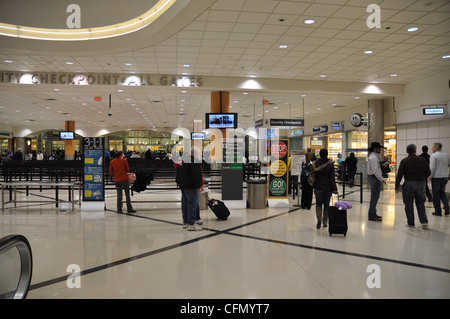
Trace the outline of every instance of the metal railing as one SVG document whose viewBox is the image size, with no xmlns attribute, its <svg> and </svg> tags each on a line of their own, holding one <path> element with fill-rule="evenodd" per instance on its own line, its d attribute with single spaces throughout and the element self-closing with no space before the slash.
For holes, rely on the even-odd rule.
<svg viewBox="0 0 450 319">
<path fill-rule="evenodd" d="M 14 278 L 14 276 L 10 276 L 9 278 L 0 278 L 1 282 L 3 282 L 1 289 L 0 298 L 5 299 L 25 299 L 27 295 L 32 277 L 33 264 L 31 247 L 26 237 L 19 235 L 8 235 L 0 240 L 0 264 L 3 259 L 9 260 L 13 258 L 9 257 L 4 257 L 12 250 L 17 249 L 20 259 L 20 269 L 18 278 Z M 16 269 L 10 269 L 15 266 L 10 264 L 8 265 L 3 265 L 0 268 L 6 267 L 2 271 L 0 275 L 5 277 Z M 5 284 L 7 280 L 12 281 L 11 285 Z"/>
</svg>

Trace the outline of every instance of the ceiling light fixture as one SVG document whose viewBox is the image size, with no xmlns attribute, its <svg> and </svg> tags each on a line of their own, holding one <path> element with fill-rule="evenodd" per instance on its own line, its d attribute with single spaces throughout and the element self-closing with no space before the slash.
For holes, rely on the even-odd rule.
<svg viewBox="0 0 450 319">
<path fill-rule="evenodd" d="M 316 21 L 312 19 L 308 19 L 303 22 L 306 24 L 314 24 L 315 22 Z"/>
<path fill-rule="evenodd" d="M 288 46 L 286 45 L 279 45 L 279 48 L 284 49 L 284 48 L 288 48 Z"/>
<path fill-rule="evenodd" d="M 418 27 L 411 27 L 406 30 L 409 32 L 414 32 L 418 30 Z"/>
<path fill-rule="evenodd" d="M 371 50 L 367 50 L 363 52 L 366 54 L 371 54 L 374 52 Z"/>
<path fill-rule="evenodd" d="M 4 23 L 0 23 L 0 35 L 21 38 L 52 41 L 79 41 L 94 40 L 110 38 L 119 36 L 135 32 L 148 26 L 154 22 L 172 6 L 178 0 L 159 0 L 152 8 L 143 14 L 133 19 L 113 25 L 92 28 L 72 29 L 57 29 L 39 28 L 15 25 Z"/>
<path fill-rule="evenodd" d="M 450 55 L 446 55 L 442 56 L 443 60 L 444 59 L 450 58 Z"/>
</svg>

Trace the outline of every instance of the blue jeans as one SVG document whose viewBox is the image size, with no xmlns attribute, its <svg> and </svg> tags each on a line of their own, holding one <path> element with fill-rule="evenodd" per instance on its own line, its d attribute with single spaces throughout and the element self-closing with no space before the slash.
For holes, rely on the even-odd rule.
<svg viewBox="0 0 450 319">
<path fill-rule="evenodd" d="M 195 221 L 199 218 L 199 214 L 198 193 L 198 188 L 190 188 L 188 189 L 181 189 L 182 195 L 182 213 L 183 223 L 190 225 L 194 225 Z"/>
<path fill-rule="evenodd" d="M 368 175 L 368 182 L 371 188 L 371 195 L 369 207 L 368 216 L 370 218 L 372 218 L 376 216 L 376 207 L 380 196 L 381 188 L 381 181 L 373 175 Z"/>
<path fill-rule="evenodd" d="M 442 215 L 441 204 L 441 200 L 444 205 L 444 208 L 447 212 L 449 209 L 449 205 L 448 200 L 445 193 L 446 183 L 447 185 L 448 179 L 446 178 L 432 178 L 431 180 L 432 190 L 433 200 L 433 204 L 435 209 L 435 213 L 438 215 Z"/>
<path fill-rule="evenodd" d="M 416 181 L 405 181 L 402 187 L 402 191 L 403 201 L 405 205 L 405 211 L 407 219 L 408 225 L 413 226 L 415 225 L 414 220 L 414 202 L 415 202 L 417 209 L 419 220 L 422 225 L 428 223 L 425 206 L 426 196 L 426 182 Z"/>
</svg>

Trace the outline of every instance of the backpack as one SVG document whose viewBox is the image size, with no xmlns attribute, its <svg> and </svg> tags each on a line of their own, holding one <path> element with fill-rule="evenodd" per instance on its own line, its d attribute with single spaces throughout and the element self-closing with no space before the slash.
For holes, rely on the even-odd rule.
<svg viewBox="0 0 450 319">
<path fill-rule="evenodd" d="M 308 177 L 308 183 L 310 186 L 314 186 L 315 181 L 316 177 L 316 173 L 324 168 L 324 167 L 333 162 L 331 159 L 326 162 L 326 163 L 322 165 L 317 168 L 316 169 L 315 163 L 317 162 L 313 162 L 313 170 Z"/>
</svg>

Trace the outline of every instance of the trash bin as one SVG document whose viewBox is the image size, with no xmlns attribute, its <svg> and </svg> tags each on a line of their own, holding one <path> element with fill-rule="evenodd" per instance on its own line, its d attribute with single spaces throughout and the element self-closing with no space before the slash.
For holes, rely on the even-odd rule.
<svg viewBox="0 0 450 319">
<path fill-rule="evenodd" d="M 247 183 L 247 207 L 253 209 L 263 209 L 267 207 L 267 184 L 266 180 L 251 179 L 246 181 Z"/>
</svg>

